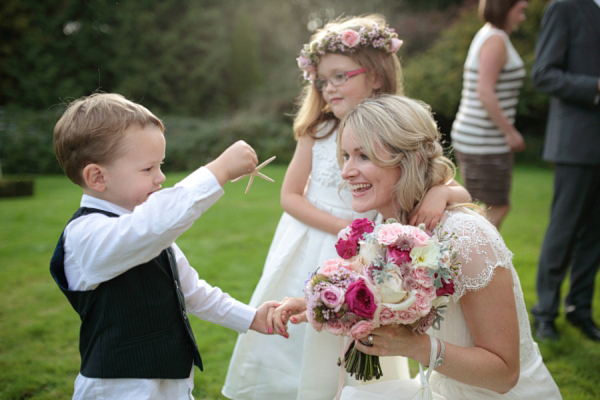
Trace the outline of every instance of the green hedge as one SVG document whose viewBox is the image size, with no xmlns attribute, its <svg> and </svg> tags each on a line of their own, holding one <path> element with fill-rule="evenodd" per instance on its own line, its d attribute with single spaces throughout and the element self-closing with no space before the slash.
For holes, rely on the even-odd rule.
<svg viewBox="0 0 600 400">
<path fill-rule="evenodd" d="M 243 139 L 254 147 L 261 161 L 276 154 L 278 163 L 288 163 L 293 155 L 295 144 L 292 132 L 291 121 L 268 115 L 252 115 L 245 113 L 239 113 L 231 117 L 223 117 L 211 120 L 195 118 L 171 117 L 164 117 L 167 144 L 164 168 L 165 172 L 191 170 L 203 165 L 217 156 L 226 148 L 237 140 Z M 0 160 L 4 174 L 53 174 L 62 172 L 55 158 L 52 145 L 52 134 L 54 126 L 60 115 L 60 111 L 37 112 L 24 110 L 11 110 L 0 107 Z"/>
</svg>

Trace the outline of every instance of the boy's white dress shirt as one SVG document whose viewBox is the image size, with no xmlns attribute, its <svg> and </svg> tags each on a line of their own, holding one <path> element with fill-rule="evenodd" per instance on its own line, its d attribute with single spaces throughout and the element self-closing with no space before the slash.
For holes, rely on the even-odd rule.
<svg viewBox="0 0 600 400">
<path fill-rule="evenodd" d="M 196 219 L 221 197 L 223 190 L 214 176 L 208 169 L 202 167 L 171 188 L 161 190 L 151 195 L 148 200 L 132 212 L 107 201 L 83 194 L 80 207 L 96 208 L 118 214 L 120 218 L 114 218 L 98 213 L 82 216 L 68 224 L 65 230 L 65 272 L 70 290 L 86 291 L 94 289 L 101 283 L 117 276 L 131 268 L 154 258 L 171 245 L 174 251 L 187 310 L 189 314 L 243 333 L 248 330 L 257 310 L 232 298 L 227 294 L 198 278 L 198 273 L 191 266 L 183 253 L 173 241 L 191 226 Z M 190 399 L 193 386 L 193 365 L 190 365 L 190 377 L 181 380 L 163 379 L 111 379 L 89 378 L 79 374 L 75 382 L 74 399 Z"/>
</svg>

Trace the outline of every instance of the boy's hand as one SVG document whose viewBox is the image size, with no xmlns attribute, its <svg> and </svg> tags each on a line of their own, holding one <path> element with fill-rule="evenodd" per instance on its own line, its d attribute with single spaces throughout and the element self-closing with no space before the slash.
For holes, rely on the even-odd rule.
<svg viewBox="0 0 600 400">
<path fill-rule="evenodd" d="M 267 322 L 272 319 L 273 310 L 281 304 L 276 301 L 267 301 L 258 307 L 257 311 L 250 327 L 250 329 L 254 330 L 260 333 L 267 334 L 273 334 L 273 326 L 271 322 Z M 289 335 L 284 332 L 280 332 L 281 335 L 287 338 Z"/>
<path fill-rule="evenodd" d="M 228 148 L 216 159 L 205 166 L 215 175 L 221 187 L 228 181 L 249 173 L 253 172 L 258 162 L 257 156 L 253 148 L 245 142 L 241 140 L 235 143 Z"/>
<path fill-rule="evenodd" d="M 304 322 L 309 322 L 306 313 L 306 303 L 305 298 L 301 297 L 297 298 L 292 298 L 286 297 L 280 305 L 273 311 L 269 310 L 267 322 L 269 326 L 273 326 L 274 331 L 286 337 L 287 337 L 287 324 L 289 320 L 294 324 L 298 324 Z"/>
</svg>

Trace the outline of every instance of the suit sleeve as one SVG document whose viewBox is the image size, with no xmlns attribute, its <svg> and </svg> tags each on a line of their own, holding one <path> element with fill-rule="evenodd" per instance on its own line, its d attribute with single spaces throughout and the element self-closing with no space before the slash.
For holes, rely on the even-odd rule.
<svg viewBox="0 0 600 400">
<path fill-rule="evenodd" d="M 534 87 L 538 90 L 557 97 L 563 101 L 580 107 L 593 108 L 600 77 L 576 73 L 569 70 L 569 57 L 585 57 L 585 55 L 574 55 L 569 53 L 573 36 L 571 32 L 573 28 L 572 24 L 580 24 L 578 11 L 573 3 L 561 2 L 554 2 L 548 5 L 543 17 L 535 49 L 535 59 L 532 71 L 532 79 Z"/>
</svg>

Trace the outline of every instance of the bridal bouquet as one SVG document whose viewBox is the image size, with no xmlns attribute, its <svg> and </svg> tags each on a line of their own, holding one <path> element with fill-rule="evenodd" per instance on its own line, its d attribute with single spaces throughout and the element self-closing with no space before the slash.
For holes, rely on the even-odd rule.
<svg viewBox="0 0 600 400">
<path fill-rule="evenodd" d="M 343 335 L 356 339 L 366 336 L 374 329 L 382 325 L 401 324 L 409 326 L 417 333 L 423 333 L 432 326 L 439 328 L 445 305 L 454 291 L 454 284 L 460 273 L 460 264 L 457 260 L 455 251 L 446 243 L 450 237 L 446 234 L 437 237 L 428 235 L 422 226 L 418 227 L 403 225 L 392 220 L 377 225 L 367 219 L 358 219 L 339 233 L 336 249 L 340 258 L 328 260 L 306 283 L 305 290 L 309 323 L 318 331 L 325 330 L 336 335 Z M 382 376 L 378 357 L 364 354 L 354 348 L 354 340 L 346 352 L 344 364 L 347 372 L 365 381 Z"/>
</svg>

